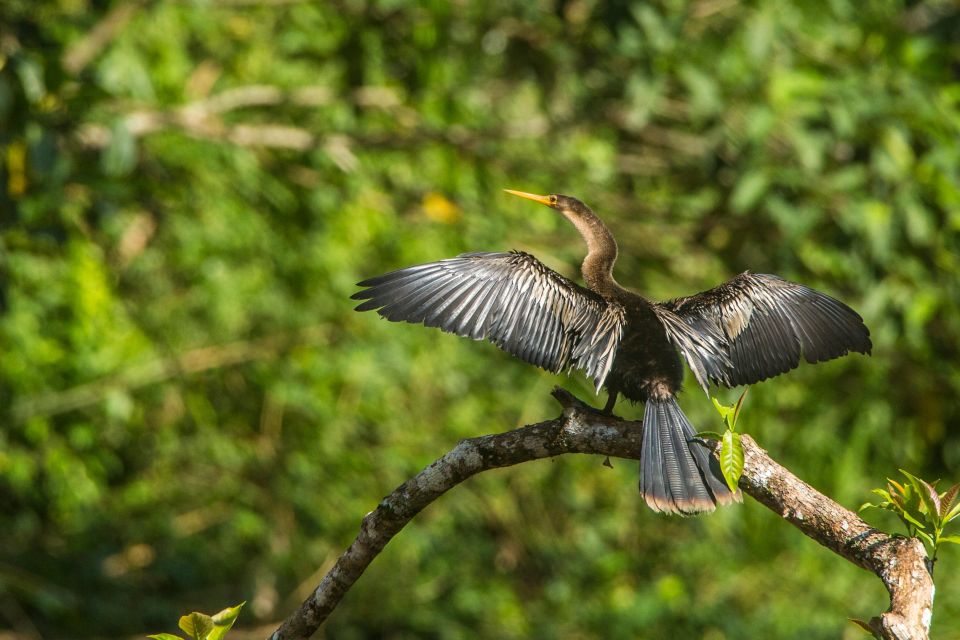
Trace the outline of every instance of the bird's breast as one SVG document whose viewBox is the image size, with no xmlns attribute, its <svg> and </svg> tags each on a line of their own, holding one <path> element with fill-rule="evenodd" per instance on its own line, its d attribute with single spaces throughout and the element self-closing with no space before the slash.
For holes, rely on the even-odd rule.
<svg viewBox="0 0 960 640">
<path fill-rule="evenodd" d="M 682 362 L 678 353 L 668 340 L 665 330 L 650 308 L 628 309 L 626 327 L 607 381 L 607 386 L 616 390 L 632 401 L 645 401 L 651 397 L 665 397 L 677 393 L 681 388 L 683 376 Z"/>
</svg>

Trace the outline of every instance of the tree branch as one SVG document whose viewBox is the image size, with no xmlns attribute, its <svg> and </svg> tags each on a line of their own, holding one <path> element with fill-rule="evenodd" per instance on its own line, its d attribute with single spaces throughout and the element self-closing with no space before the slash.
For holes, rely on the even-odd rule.
<svg viewBox="0 0 960 640">
<path fill-rule="evenodd" d="M 886 613 L 871 620 L 870 625 L 881 638 L 892 640 L 920 640 L 928 638 L 932 614 L 934 588 L 932 575 L 933 567 L 921 540 L 890 535 L 873 528 L 856 515 L 798 478 L 774 460 L 748 436 L 742 436 L 745 456 L 744 472 L 739 484 L 743 491 L 802 531 L 806 535 L 849 561 L 877 575 L 883 582 L 891 596 L 891 607 Z"/>
<path fill-rule="evenodd" d="M 565 409 L 559 418 L 506 432 L 462 440 L 456 447 L 385 497 L 375 509 L 364 517 L 356 538 L 313 592 L 268 640 L 303 640 L 311 637 L 385 545 L 419 512 L 451 488 L 479 472 L 568 453 L 597 454 L 639 460 L 642 424 L 599 413 L 558 387 L 553 393 Z M 740 488 L 802 531 L 804 534 L 853 563 L 875 574 L 883 581 L 891 596 L 891 609 L 869 622 L 874 631 L 886 640 L 923 640 L 928 638 L 933 598 L 932 568 L 922 544 L 918 539 L 891 536 L 871 527 L 855 514 L 815 490 L 770 458 L 749 436 L 743 436 L 745 463 Z"/>
</svg>

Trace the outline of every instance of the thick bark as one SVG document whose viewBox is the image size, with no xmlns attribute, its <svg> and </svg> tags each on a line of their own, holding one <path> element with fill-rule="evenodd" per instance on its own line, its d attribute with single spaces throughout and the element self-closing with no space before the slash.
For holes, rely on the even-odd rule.
<svg viewBox="0 0 960 640">
<path fill-rule="evenodd" d="M 482 471 L 567 453 L 585 453 L 639 460 L 642 424 L 603 414 L 584 405 L 560 388 L 553 393 L 565 408 L 563 414 L 556 419 L 501 433 L 462 440 L 456 447 L 384 498 L 375 510 L 364 516 L 359 534 L 314 591 L 268 640 L 301 640 L 311 637 L 385 545 L 419 512 L 452 487 Z M 772 459 L 748 436 L 743 437 L 745 463 L 740 488 L 816 541 L 851 562 L 879 576 L 890 593 L 891 605 L 888 611 L 869 622 L 876 633 L 886 640 L 923 640 L 928 638 L 934 590 L 930 563 L 920 540 L 890 536 L 871 527 L 856 515 L 810 487 Z"/>
</svg>

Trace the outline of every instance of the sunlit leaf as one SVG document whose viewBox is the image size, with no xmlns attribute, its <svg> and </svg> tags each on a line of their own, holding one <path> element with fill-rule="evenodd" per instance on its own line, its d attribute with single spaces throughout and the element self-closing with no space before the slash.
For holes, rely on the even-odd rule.
<svg viewBox="0 0 960 640">
<path fill-rule="evenodd" d="M 907 478 L 913 486 L 919 497 L 923 506 L 922 512 L 937 518 L 939 511 L 939 497 L 936 492 L 929 483 L 901 469 L 901 473 Z"/>
<path fill-rule="evenodd" d="M 11 196 L 16 197 L 23 195 L 26 191 L 28 186 L 26 152 L 26 146 L 20 142 L 14 142 L 6 146 L 6 158 L 7 182 L 6 189 Z"/>
<path fill-rule="evenodd" d="M 934 486 L 925 482 L 924 481 L 923 487 L 926 491 L 926 497 L 930 500 L 926 501 L 929 510 L 928 514 L 933 522 L 939 523 L 940 519 L 941 506 L 940 497 Z"/>
<path fill-rule="evenodd" d="M 212 617 L 206 614 L 194 612 L 180 618 L 178 625 L 180 629 L 187 633 L 191 640 L 207 640 L 210 633 L 214 628 L 214 623 Z"/>
<path fill-rule="evenodd" d="M 724 433 L 721 441 L 720 462 L 721 471 L 728 486 L 733 493 L 737 490 L 738 483 L 743 470 L 744 462 L 744 453 L 739 433 L 728 431 Z"/>
<path fill-rule="evenodd" d="M 942 494 L 940 500 L 940 515 L 942 521 L 946 522 L 948 515 L 953 507 L 958 494 L 960 491 L 960 483 L 955 484 Z"/>
<path fill-rule="evenodd" d="M 953 506 L 951 509 L 943 519 L 943 522 L 946 523 L 950 522 L 957 518 L 960 514 L 960 504 L 958 504 Z"/>
<path fill-rule="evenodd" d="M 745 387 L 734 406 L 733 416 L 732 420 L 731 429 L 735 430 L 738 422 L 739 416 L 743 407 L 745 398 L 750 388 L 749 386 Z"/>
<path fill-rule="evenodd" d="M 902 509 L 907 502 L 909 501 L 908 498 L 901 493 L 898 493 L 892 486 L 888 485 L 888 490 L 886 493 L 889 501 L 897 507 L 897 508 Z"/>
<path fill-rule="evenodd" d="M 899 516 L 907 522 L 921 530 L 927 528 L 927 523 L 925 523 L 922 514 L 920 514 L 918 510 L 914 509 L 912 514 L 910 508 L 896 510 Z"/>
<path fill-rule="evenodd" d="M 209 635 L 207 640 L 222 640 L 235 622 L 246 602 L 243 602 L 233 607 L 229 607 L 215 614 L 212 618 L 215 627 Z"/>
<path fill-rule="evenodd" d="M 721 404 L 717 399 L 712 397 L 711 399 L 715 408 L 722 418 L 726 424 L 728 422 L 728 418 L 733 411 L 733 407 Z"/>
<path fill-rule="evenodd" d="M 101 155 L 101 165 L 105 173 L 111 176 L 122 176 L 127 174 L 135 167 L 137 150 L 136 141 L 125 121 L 119 119 L 112 128 L 109 142 Z"/>
<path fill-rule="evenodd" d="M 434 221 L 446 224 L 451 224 L 460 219 L 461 215 L 460 209 L 457 205 L 442 194 L 435 192 L 429 192 L 423 197 L 422 206 L 425 216 Z"/>
<path fill-rule="evenodd" d="M 915 535 L 923 540 L 928 546 L 933 547 L 934 545 L 932 536 L 925 532 L 921 531 L 914 531 Z"/>
<path fill-rule="evenodd" d="M 42 67 L 33 56 L 18 56 L 18 63 L 15 68 L 20 79 L 24 94 L 31 103 L 36 103 L 43 97 L 46 91 L 44 80 L 44 71 Z"/>
<path fill-rule="evenodd" d="M 743 213 L 753 208 L 768 189 L 770 185 L 769 177 L 765 171 L 751 171 L 747 173 L 738 181 L 731 194 L 730 201 L 730 206 L 732 211 L 739 214 Z"/>
</svg>

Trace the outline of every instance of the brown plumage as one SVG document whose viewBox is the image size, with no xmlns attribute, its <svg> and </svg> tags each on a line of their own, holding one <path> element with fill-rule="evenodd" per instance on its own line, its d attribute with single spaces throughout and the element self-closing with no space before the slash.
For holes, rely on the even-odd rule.
<svg viewBox="0 0 960 640">
<path fill-rule="evenodd" d="M 705 391 L 711 383 L 730 387 L 752 384 L 796 368 L 802 356 L 811 363 L 837 358 L 851 351 L 869 354 L 871 347 L 869 332 L 859 315 L 843 303 L 810 288 L 770 275 L 744 273 L 711 290 L 666 302 L 652 302 L 620 286 L 611 275 L 618 250 L 614 238 L 600 219 L 582 201 L 563 195 L 544 196 L 507 191 L 556 209 L 575 225 L 589 248 L 581 269 L 586 289 L 553 271 L 524 252 L 465 254 L 441 261 L 402 269 L 360 282 L 358 311 L 375 310 L 388 320 L 420 323 L 473 339 L 487 339 L 518 358 L 555 373 L 577 367 L 610 394 L 604 410 L 611 413 L 619 394 L 644 404 L 640 491 L 648 505 L 656 511 L 687 514 L 710 511 L 739 497 L 729 491 L 707 449 L 692 440 L 696 432 L 675 401 L 683 380 L 682 356 Z"/>
</svg>

